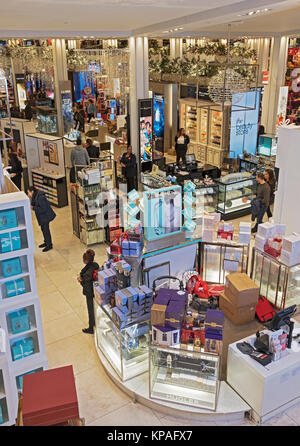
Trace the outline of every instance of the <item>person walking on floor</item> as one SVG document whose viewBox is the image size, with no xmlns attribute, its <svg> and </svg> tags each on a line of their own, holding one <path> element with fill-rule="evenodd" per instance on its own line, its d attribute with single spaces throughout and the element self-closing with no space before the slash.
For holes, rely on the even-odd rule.
<svg viewBox="0 0 300 446">
<path fill-rule="evenodd" d="M 24 111 L 25 119 L 29 120 L 30 121 L 31 121 L 33 116 L 33 112 L 31 106 L 31 104 L 29 100 L 26 100 L 25 103 L 26 105 Z"/>
<path fill-rule="evenodd" d="M 85 112 L 83 107 L 80 103 L 78 110 L 78 116 L 79 128 L 78 130 L 84 133 L 85 131 Z"/>
<path fill-rule="evenodd" d="M 258 228 L 258 225 L 262 223 L 264 215 L 270 203 L 270 188 L 269 184 L 265 181 L 265 178 L 263 173 L 259 173 L 256 175 L 256 179 L 258 183 L 256 197 L 257 200 L 260 201 L 260 208 L 259 212 L 257 216 L 257 221 L 255 225 L 252 229 L 251 231 L 252 233 L 256 233 Z"/>
<path fill-rule="evenodd" d="M 79 126 L 79 108 L 78 103 L 75 103 L 74 107 L 73 108 L 73 118 L 75 125 L 74 124 L 74 128 L 76 131 Z"/>
<path fill-rule="evenodd" d="M 124 169 L 124 175 L 126 179 L 127 183 L 127 193 L 131 191 L 131 190 L 135 188 L 136 179 L 137 171 L 137 166 L 136 157 L 132 152 L 132 146 L 128 146 L 127 151 L 122 156 L 120 161 L 121 165 Z"/>
<path fill-rule="evenodd" d="M 53 248 L 51 235 L 50 230 L 50 222 L 54 220 L 56 216 L 48 201 L 44 192 L 37 190 L 34 186 L 30 186 L 27 193 L 31 201 L 31 205 L 36 215 L 37 221 L 41 228 L 44 238 L 44 243 L 38 246 L 39 248 L 43 248 L 42 252 L 47 252 Z"/>
<path fill-rule="evenodd" d="M 272 213 L 270 209 L 270 205 L 274 203 L 276 181 L 275 177 L 274 172 L 272 169 L 268 169 L 265 173 L 265 181 L 269 184 L 270 188 L 270 203 L 267 209 L 267 214 L 268 218 L 271 218 L 272 217 Z"/>
<path fill-rule="evenodd" d="M 189 136 L 185 134 L 185 132 L 184 128 L 181 128 L 178 132 L 176 137 L 175 138 L 176 162 L 178 166 L 181 158 L 182 159 L 182 163 L 186 165 L 186 154 L 188 149 L 188 145 L 190 141 L 190 140 Z"/>
<path fill-rule="evenodd" d="M 83 294 L 86 298 L 87 308 L 89 320 L 89 327 L 82 329 L 83 332 L 89 334 L 93 334 L 94 330 L 95 322 L 94 309 L 93 298 L 94 300 L 93 278 L 94 272 L 99 269 L 98 263 L 94 262 L 95 253 L 92 249 L 88 249 L 83 255 L 83 262 L 85 266 L 81 271 L 77 279 L 81 285 Z"/>
<path fill-rule="evenodd" d="M 82 146 L 82 141 L 80 137 L 78 137 L 76 143 L 76 147 L 72 149 L 70 158 L 72 166 L 72 167 L 70 171 L 70 183 L 76 183 L 76 178 L 75 165 L 76 167 L 77 171 L 82 169 L 83 167 L 88 165 L 90 161 L 89 158 L 87 150 Z"/>
<path fill-rule="evenodd" d="M 18 157 L 16 152 L 14 152 L 11 150 L 9 150 L 8 158 L 9 162 L 9 166 L 11 167 L 10 171 L 9 171 L 11 179 L 16 186 L 17 186 L 19 190 L 21 190 L 21 186 L 22 174 L 23 170 L 21 162 Z"/>
<path fill-rule="evenodd" d="M 89 123 L 93 117 L 94 119 L 96 112 L 97 114 L 97 109 L 92 99 L 89 99 L 89 102 L 87 107 L 88 121 Z"/>
</svg>

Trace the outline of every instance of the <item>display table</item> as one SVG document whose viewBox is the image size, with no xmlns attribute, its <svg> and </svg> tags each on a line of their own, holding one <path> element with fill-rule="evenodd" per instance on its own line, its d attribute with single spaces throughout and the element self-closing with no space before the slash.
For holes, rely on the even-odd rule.
<svg viewBox="0 0 300 446">
<path fill-rule="evenodd" d="M 300 401 L 300 344 L 293 342 L 292 348 L 286 350 L 286 355 L 278 361 L 271 363 L 265 367 L 260 364 L 247 355 L 240 352 L 236 346 L 237 343 L 230 344 L 228 349 L 227 370 L 227 383 L 251 406 L 251 415 L 257 424 L 264 423 L 276 415 L 284 411 L 288 408 L 296 404 Z M 300 324 L 296 321 L 293 336 L 300 332 Z M 250 343 L 251 336 L 237 342 L 246 341 Z"/>
</svg>

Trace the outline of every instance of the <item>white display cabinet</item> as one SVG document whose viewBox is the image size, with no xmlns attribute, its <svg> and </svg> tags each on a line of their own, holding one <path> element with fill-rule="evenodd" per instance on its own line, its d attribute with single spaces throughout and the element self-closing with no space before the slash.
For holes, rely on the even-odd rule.
<svg viewBox="0 0 300 446">
<path fill-rule="evenodd" d="M 1 246 L 0 255 L 0 326 L 5 336 L 4 351 L 0 355 L 0 404 L 5 424 L 10 425 L 15 424 L 18 407 L 18 393 L 22 387 L 22 376 L 27 373 L 47 369 L 47 364 L 40 307 L 38 296 L 35 272 L 34 257 L 35 246 L 33 233 L 30 202 L 24 192 L 13 192 L 18 189 L 7 179 L 5 181 L 10 183 L 7 189 L 12 192 L 0 195 L 0 242 Z"/>
</svg>

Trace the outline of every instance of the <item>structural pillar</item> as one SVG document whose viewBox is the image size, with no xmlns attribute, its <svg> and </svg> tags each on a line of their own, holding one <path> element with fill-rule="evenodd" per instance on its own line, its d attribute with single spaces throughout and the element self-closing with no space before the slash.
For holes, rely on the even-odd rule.
<svg viewBox="0 0 300 446">
<path fill-rule="evenodd" d="M 270 60 L 269 81 L 268 85 L 265 86 L 262 105 L 262 117 L 261 121 L 265 128 L 265 133 L 275 134 L 276 129 L 276 119 L 278 107 L 279 93 L 280 86 L 284 86 L 285 82 L 285 78 L 288 47 L 288 37 L 276 37 L 272 39 L 271 53 Z"/>
<path fill-rule="evenodd" d="M 61 94 L 61 90 L 66 88 L 66 84 L 68 83 L 68 78 L 67 65 L 65 39 L 53 39 L 52 43 L 53 47 L 54 78 L 55 98 L 55 104 L 57 111 L 57 132 L 59 136 L 64 136 L 64 127 L 62 111 Z"/>
</svg>

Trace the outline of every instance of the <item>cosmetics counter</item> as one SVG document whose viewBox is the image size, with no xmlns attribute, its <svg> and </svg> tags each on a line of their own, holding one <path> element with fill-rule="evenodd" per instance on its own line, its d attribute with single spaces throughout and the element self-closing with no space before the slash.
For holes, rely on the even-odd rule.
<svg viewBox="0 0 300 446">
<path fill-rule="evenodd" d="M 22 392 L 22 380 L 24 375 L 48 368 L 44 342 L 40 305 L 37 290 L 34 261 L 34 255 L 35 247 L 32 224 L 30 202 L 25 193 L 19 191 L 11 184 L 10 193 L 0 194 L 0 325 L 1 329 L 0 336 L 0 425 L 11 425 L 15 424 L 18 408 L 18 392 Z M 11 182 L 6 177 L 5 182 Z"/>
</svg>

